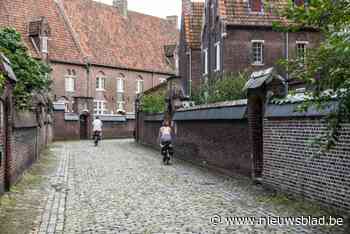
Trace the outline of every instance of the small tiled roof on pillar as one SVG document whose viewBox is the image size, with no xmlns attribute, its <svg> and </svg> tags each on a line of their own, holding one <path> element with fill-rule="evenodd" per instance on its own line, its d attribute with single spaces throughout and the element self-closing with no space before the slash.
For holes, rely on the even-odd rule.
<svg viewBox="0 0 350 234">
<path fill-rule="evenodd" d="M 284 78 L 279 75 L 276 73 L 274 68 L 269 68 L 264 70 L 253 72 L 250 77 L 250 78 L 243 89 L 243 90 L 256 89 L 268 84 L 269 84 L 275 79 L 279 80 L 281 83 L 287 87 L 287 83 L 285 82 Z"/>
</svg>

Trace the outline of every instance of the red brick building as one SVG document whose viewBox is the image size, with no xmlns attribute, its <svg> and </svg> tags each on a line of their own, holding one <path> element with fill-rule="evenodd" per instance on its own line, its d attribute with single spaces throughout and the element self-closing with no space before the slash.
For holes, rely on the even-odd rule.
<svg viewBox="0 0 350 234">
<path fill-rule="evenodd" d="M 287 0 L 276 0 L 268 1 L 268 5 L 261 0 L 206 0 L 204 4 L 204 21 L 202 25 L 201 36 L 201 69 L 200 73 L 194 76 L 201 76 L 203 81 L 204 80 L 220 76 L 224 73 L 229 72 L 237 73 L 245 70 L 250 72 L 265 69 L 271 67 L 276 67 L 287 80 L 289 75 L 275 64 L 281 59 L 290 59 L 305 56 L 308 48 L 315 47 L 320 41 L 321 37 L 317 30 L 309 28 L 305 28 L 297 32 L 278 32 L 273 29 L 273 22 L 289 23 L 277 13 L 287 6 Z M 289 80 L 289 84 L 297 88 L 300 82 L 296 80 Z M 183 4 L 187 5 L 189 1 L 183 0 Z M 184 81 L 188 80 L 188 76 L 183 76 Z M 300 0 L 295 4 L 304 4 Z M 181 56 L 181 59 L 186 60 L 186 57 Z M 186 12 L 185 6 L 182 12 Z M 192 12 L 192 18 L 196 15 Z M 185 27 L 180 30 L 184 31 Z"/>
<path fill-rule="evenodd" d="M 73 112 L 73 97 L 94 97 L 94 114 L 111 115 L 121 112 L 133 114 L 134 110 L 134 102 L 136 94 L 153 87 L 162 82 L 168 77 L 176 73 L 173 54 L 178 37 L 177 18 L 173 16 L 163 19 L 127 10 L 127 0 L 121 0 L 115 1 L 113 6 L 108 5 L 91 0 L 2 0 L 0 4 L 0 27 L 10 26 L 16 28 L 21 34 L 32 56 L 46 60 L 52 65 L 53 91 L 56 101 L 65 102 L 67 112 Z"/>
</svg>

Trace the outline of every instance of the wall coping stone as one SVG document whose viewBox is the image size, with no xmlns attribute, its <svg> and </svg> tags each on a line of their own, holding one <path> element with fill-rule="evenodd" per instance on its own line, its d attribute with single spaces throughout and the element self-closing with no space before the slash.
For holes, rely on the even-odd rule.
<svg viewBox="0 0 350 234">
<path fill-rule="evenodd" d="M 155 121 L 160 122 L 158 121 L 163 121 L 164 119 L 164 114 L 162 113 L 152 113 L 150 114 L 145 114 L 144 117 L 144 121 L 149 121 L 147 122 Z"/>
<path fill-rule="evenodd" d="M 79 121 L 79 115 L 75 113 L 65 113 L 64 119 L 67 121 Z"/>
<path fill-rule="evenodd" d="M 30 111 L 21 111 L 17 112 L 17 110 L 14 115 L 14 119 L 13 123 L 15 128 L 28 128 L 37 127 L 38 125 L 36 114 Z"/>
<path fill-rule="evenodd" d="M 55 111 L 65 111 L 65 103 L 58 102 L 54 102 L 53 105 L 54 112 Z"/>
<path fill-rule="evenodd" d="M 99 117 L 101 121 L 106 122 L 126 122 L 127 120 L 126 116 L 122 115 L 100 115 Z"/>
<path fill-rule="evenodd" d="M 173 119 L 176 121 L 193 120 L 237 120 L 246 119 L 247 107 L 246 105 L 231 105 L 229 106 L 222 106 L 209 108 L 197 109 L 176 112 Z"/>
<path fill-rule="evenodd" d="M 276 104 L 269 104 L 266 109 L 265 116 L 265 118 L 284 117 L 321 117 L 326 115 L 330 113 L 337 107 L 337 102 L 333 100 L 325 110 L 320 111 L 315 107 L 310 107 L 307 112 L 300 112 L 296 111 L 296 109 L 300 103 L 296 103 Z"/>
<path fill-rule="evenodd" d="M 177 110 L 177 112 L 181 112 L 197 110 L 206 109 L 220 108 L 238 106 L 243 106 L 247 105 L 247 99 L 240 99 L 242 100 L 238 100 L 221 102 L 207 104 L 192 106 L 194 107 L 181 108 Z"/>
</svg>

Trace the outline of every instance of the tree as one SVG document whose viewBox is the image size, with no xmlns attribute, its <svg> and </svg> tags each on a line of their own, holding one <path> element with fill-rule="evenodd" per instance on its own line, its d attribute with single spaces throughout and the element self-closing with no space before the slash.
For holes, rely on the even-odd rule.
<svg viewBox="0 0 350 234">
<path fill-rule="evenodd" d="M 17 78 L 17 82 L 14 91 L 15 104 L 18 109 L 27 109 L 31 107 L 31 96 L 33 92 L 40 92 L 44 93 L 48 92 L 50 87 L 51 81 L 49 76 L 50 68 L 45 64 L 40 61 L 36 60 L 29 55 L 26 47 L 22 41 L 21 36 L 15 29 L 11 28 L 4 28 L 0 30 L 0 51 L 5 54 L 6 58 L 7 56 L 11 62 L 12 68 Z"/>
<path fill-rule="evenodd" d="M 293 1 L 289 1 L 288 7 L 282 14 L 291 22 L 288 26 L 278 23 L 274 24 L 276 28 L 290 31 L 296 31 L 304 27 L 311 27 L 319 29 L 322 35 L 323 39 L 319 47 L 308 51 L 307 57 L 305 61 L 301 61 L 297 59 L 282 62 L 289 72 L 291 77 L 296 77 L 302 79 L 307 85 L 310 88 L 308 94 L 310 98 L 299 108 L 304 111 L 311 106 L 315 106 L 322 110 L 328 106 L 331 100 L 337 99 L 338 103 L 338 107 L 330 114 L 326 118 L 329 124 L 329 134 L 325 135 L 327 136 L 325 148 L 330 149 L 337 142 L 341 122 L 350 122 L 350 1 L 346 0 L 305 0 L 305 4 L 298 6 L 293 4 Z"/>
</svg>

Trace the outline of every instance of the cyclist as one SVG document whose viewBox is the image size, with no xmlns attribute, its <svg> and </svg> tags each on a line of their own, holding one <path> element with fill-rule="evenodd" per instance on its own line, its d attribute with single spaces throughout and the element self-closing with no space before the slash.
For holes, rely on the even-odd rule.
<svg viewBox="0 0 350 234">
<path fill-rule="evenodd" d="M 172 129 L 168 120 L 165 120 L 162 127 L 160 129 L 158 138 L 160 143 L 161 149 L 161 153 L 163 156 L 163 161 L 164 163 L 170 160 L 170 158 L 168 158 L 167 151 L 169 151 L 169 154 L 172 155 L 173 153 L 173 149 L 171 144 L 172 142 L 172 137 L 173 133 Z"/>
<path fill-rule="evenodd" d="M 98 142 L 101 138 L 102 129 L 103 125 L 102 121 L 99 118 L 99 116 L 96 116 L 96 117 L 92 124 L 93 126 L 93 136 L 95 143 L 96 147 L 97 146 Z"/>
</svg>

